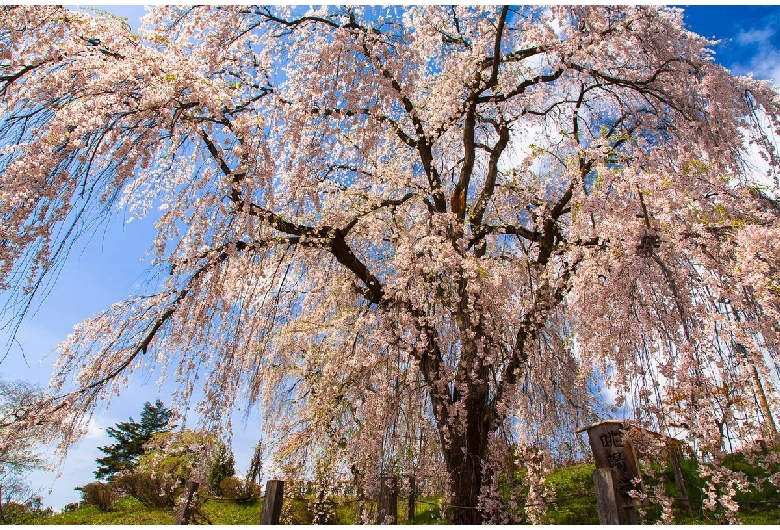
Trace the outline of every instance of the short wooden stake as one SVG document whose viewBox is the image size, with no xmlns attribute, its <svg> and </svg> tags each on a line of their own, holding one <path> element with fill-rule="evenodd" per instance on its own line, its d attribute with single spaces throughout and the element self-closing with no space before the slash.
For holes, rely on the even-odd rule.
<svg viewBox="0 0 780 530">
<path fill-rule="evenodd" d="M 355 493 L 356 497 L 355 512 L 355 524 L 362 524 L 364 520 L 362 520 L 364 509 L 364 493 L 360 476 L 359 472 L 353 467 L 353 471 L 355 479 Z"/>
<path fill-rule="evenodd" d="M 415 515 L 416 509 L 416 497 L 417 493 L 416 488 L 416 481 L 414 475 L 409 475 L 409 494 L 407 508 L 407 518 L 409 523 L 413 523 Z"/>
<path fill-rule="evenodd" d="M 382 475 L 380 478 L 380 489 L 378 502 L 377 519 L 377 524 L 397 524 L 398 520 L 397 513 L 397 501 L 398 497 L 397 490 L 397 476 Z"/>
<path fill-rule="evenodd" d="M 193 509 L 193 503 L 195 495 L 199 487 L 199 483 L 193 480 L 188 480 L 186 484 L 187 496 L 185 502 L 178 512 L 174 525 L 187 525 L 192 515 Z"/>
<path fill-rule="evenodd" d="M 673 440 L 668 443 L 667 447 L 669 454 L 672 467 L 674 472 L 675 480 L 682 503 L 687 509 L 690 516 L 691 512 L 691 507 L 687 489 L 682 471 L 681 462 L 681 456 L 682 452 L 680 448 L 680 442 Z"/>
<path fill-rule="evenodd" d="M 284 481 L 278 480 L 269 480 L 266 484 L 266 489 L 260 521 L 260 525 L 277 525 L 279 524 L 283 500 Z"/>
</svg>

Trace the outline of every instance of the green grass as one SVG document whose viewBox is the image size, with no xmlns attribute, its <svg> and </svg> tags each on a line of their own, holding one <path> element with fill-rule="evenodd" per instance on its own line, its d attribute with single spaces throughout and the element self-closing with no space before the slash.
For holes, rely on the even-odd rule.
<svg viewBox="0 0 780 530">
<path fill-rule="evenodd" d="M 261 510 L 263 504 L 262 500 L 254 500 L 247 502 L 234 501 L 212 500 L 205 500 L 201 509 L 202 514 L 210 521 L 214 524 L 233 525 L 255 525 L 259 524 Z"/>
<path fill-rule="evenodd" d="M 171 509 L 163 508 L 147 508 L 134 498 L 130 497 L 117 500 L 114 504 L 114 511 L 104 512 L 93 506 L 84 506 L 75 510 L 49 516 L 42 523 L 54 525 L 83 525 L 87 524 L 104 525 L 115 525 L 174 524 L 175 514 Z"/>
<path fill-rule="evenodd" d="M 547 482 L 555 492 L 555 502 L 549 506 L 547 512 L 542 519 L 543 524 L 598 524 L 598 518 L 593 477 L 594 466 L 590 464 L 579 464 L 566 468 L 557 470 L 547 478 Z"/>
<path fill-rule="evenodd" d="M 550 525 L 579 524 L 598 524 L 598 516 L 592 475 L 595 467 L 591 464 L 581 464 L 557 470 L 546 480 L 556 492 L 554 503 L 549 506 L 542 522 Z M 735 498 L 740 505 L 739 520 L 744 524 L 776 525 L 780 523 L 780 496 L 775 488 L 768 484 L 760 490 L 754 488 L 738 492 Z M 702 497 L 701 486 L 703 482 L 698 474 L 697 463 L 691 459 L 683 459 L 681 465 L 688 492 L 690 511 L 680 500 L 674 503 L 674 520 L 676 524 L 718 524 L 724 522 L 715 514 L 702 508 Z M 726 464 L 732 470 L 744 472 L 749 478 L 754 479 L 762 474 L 761 469 L 749 463 L 740 455 L 731 455 Z M 663 469 L 659 467 L 667 495 L 676 498 L 680 498 L 672 469 Z M 657 523 L 662 512 L 657 506 L 646 506 L 644 523 Z"/>
<path fill-rule="evenodd" d="M 599 524 L 594 489 L 592 464 L 578 464 L 554 471 L 546 480 L 555 493 L 541 522 L 550 525 Z M 113 525 L 173 524 L 176 515 L 172 508 L 148 509 L 133 497 L 116 500 L 111 512 L 103 512 L 92 506 L 84 506 L 71 511 L 51 515 L 41 512 L 21 514 L 13 522 L 19 524 L 62 524 L 75 525 L 90 524 Z M 195 523 L 207 524 L 240 525 L 258 524 L 263 500 L 241 501 L 220 500 L 205 498 L 195 516 Z M 773 486 L 767 484 L 759 489 L 754 487 L 737 493 L 736 498 L 740 505 L 739 520 L 745 524 L 780 525 L 780 494 Z M 717 515 L 702 508 L 701 480 L 695 460 L 683 459 L 681 464 L 690 500 L 690 510 L 680 502 L 674 504 L 675 524 L 716 524 L 724 522 Z M 398 507 L 399 523 L 425 525 L 447 523 L 441 519 L 439 504 L 441 497 L 419 497 L 412 520 L 407 519 L 407 500 L 400 497 Z M 328 505 L 331 524 L 357 524 L 357 504 L 353 497 L 332 497 Z M 308 499 L 285 499 L 282 521 L 294 524 L 311 524 L 314 516 L 313 504 Z M 752 479 L 763 475 L 761 469 L 740 455 L 730 455 L 726 463 L 729 468 L 743 473 Z M 669 496 L 676 498 L 680 496 L 671 470 L 657 465 L 655 469 Z M 661 509 L 648 505 L 643 523 L 657 523 Z M 365 501 L 362 506 L 369 511 L 375 510 L 375 504 Z M 517 522 L 525 522 L 522 508 Z"/>
<path fill-rule="evenodd" d="M 153 524 L 172 525 L 175 520 L 175 511 L 171 508 L 148 508 L 132 497 L 128 497 L 115 502 L 113 511 L 103 512 L 92 506 L 81 507 L 76 510 L 39 518 L 29 524 L 76 525 L 92 524 L 103 525 L 136 525 Z M 262 504 L 262 500 L 255 500 L 248 502 L 214 500 L 206 499 L 194 517 L 196 523 L 232 525 L 258 525 Z"/>
</svg>

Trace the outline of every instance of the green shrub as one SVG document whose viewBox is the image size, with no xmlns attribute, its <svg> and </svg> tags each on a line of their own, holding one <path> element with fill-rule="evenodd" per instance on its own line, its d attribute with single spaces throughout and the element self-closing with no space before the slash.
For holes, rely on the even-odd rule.
<svg viewBox="0 0 780 530">
<path fill-rule="evenodd" d="M 101 511 L 106 512 L 112 511 L 114 502 L 116 498 L 116 494 L 111 484 L 100 482 L 92 482 L 75 489 L 82 491 L 81 492 L 83 504 L 96 507 Z"/>
<path fill-rule="evenodd" d="M 61 513 L 65 513 L 72 512 L 76 511 L 79 507 L 79 503 L 75 502 L 71 503 L 69 503 L 64 506 L 61 511 Z"/>
<path fill-rule="evenodd" d="M 223 480 L 233 477 L 235 473 L 234 464 L 234 458 L 231 448 L 219 440 L 214 440 L 213 446 L 207 459 L 207 486 L 209 491 L 216 495 L 226 497 L 230 496 L 226 492 L 222 490 L 222 484 Z"/>
<path fill-rule="evenodd" d="M 134 497 L 147 508 L 156 508 L 173 507 L 177 500 L 177 495 L 181 490 L 171 478 L 144 472 L 134 472 L 118 475 L 112 480 L 112 484 L 117 492 Z"/>
<path fill-rule="evenodd" d="M 259 498 L 260 494 L 260 486 L 253 483 L 248 483 L 237 477 L 225 477 L 220 481 L 218 490 L 221 492 L 221 497 L 225 498 L 246 500 Z"/>
<path fill-rule="evenodd" d="M 21 503 L 12 501 L 0 505 L 0 524 L 7 525 L 22 525 L 45 524 L 47 518 L 51 516 L 53 512 L 51 508 L 42 509 L 40 505 L 40 498 L 36 497 L 25 503 Z"/>
</svg>

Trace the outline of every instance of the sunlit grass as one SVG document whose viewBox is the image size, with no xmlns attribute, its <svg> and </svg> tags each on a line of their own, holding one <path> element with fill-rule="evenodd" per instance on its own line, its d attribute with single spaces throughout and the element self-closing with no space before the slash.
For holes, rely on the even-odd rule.
<svg viewBox="0 0 780 530">
<path fill-rule="evenodd" d="M 541 522 L 550 525 L 599 524 L 593 481 L 594 465 L 583 463 L 556 470 L 547 479 L 547 483 L 555 493 L 549 500 L 547 510 Z M 31 514 L 19 523 L 26 524 L 115 525 L 174 524 L 175 512 L 172 508 L 149 509 L 132 497 L 116 500 L 111 512 L 102 512 L 96 507 L 87 506 L 55 515 Z M 255 525 L 259 523 L 263 500 L 240 501 L 205 498 L 195 514 L 193 523 L 231 525 Z M 753 488 L 738 493 L 737 500 L 740 505 L 739 519 L 742 523 L 776 525 L 780 523 L 780 496 L 775 488 L 767 484 L 760 489 Z M 677 501 L 674 507 L 676 524 L 720 524 L 716 515 L 702 509 L 700 483 L 696 461 L 684 459 L 681 463 L 690 498 L 690 509 Z M 447 523 L 442 517 L 439 497 L 422 497 L 417 500 L 414 517 L 410 520 L 407 514 L 407 499 L 399 497 L 398 514 L 400 524 L 429 525 Z M 327 501 L 328 524 L 359 524 L 357 513 L 359 503 L 351 496 L 334 496 Z M 312 524 L 315 511 L 313 498 L 286 498 L 281 522 L 291 524 Z M 729 458 L 727 465 L 753 479 L 760 475 L 760 469 L 737 454 Z M 679 497 L 673 473 L 659 466 L 660 476 L 664 483 L 668 496 Z M 650 506 L 645 509 L 644 523 L 656 523 L 661 512 L 658 508 Z M 376 508 L 375 502 L 363 501 L 362 506 L 364 513 L 373 513 Z M 524 522 L 524 513 L 521 508 L 518 522 Z"/>
</svg>

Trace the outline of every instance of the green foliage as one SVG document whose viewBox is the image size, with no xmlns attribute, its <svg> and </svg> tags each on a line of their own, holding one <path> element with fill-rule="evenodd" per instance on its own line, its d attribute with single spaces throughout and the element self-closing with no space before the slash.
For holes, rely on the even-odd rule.
<svg viewBox="0 0 780 530">
<path fill-rule="evenodd" d="M 179 489 L 172 479 L 163 474 L 154 474 L 146 472 L 132 472 L 117 475 L 112 479 L 111 483 L 117 493 L 127 496 L 132 496 L 148 508 L 174 507 Z"/>
<path fill-rule="evenodd" d="M 262 475 L 263 447 L 261 443 L 259 443 L 254 448 L 254 450 L 250 465 L 246 475 L 246 480 L 248 484 L 258 485 Z"/>
<path fill-rule="evenodd" d="M 116 494 L 112 485 L 101 482 L 92 482 L 78 488 L 81 492 L 83 505 L 93 506 L 104 512 L 112 511 L 114 502 L 116 499 Z"/>
<path fill-rule="evenodd" d="M 180 487 L 195 474 L 196 468 L 205 481 L 201 486 L 211 493 L 219 495 L 219 485 L 222 480 L 234 474 L 234 459 L 231 449 L 215 435 L 211 433 L 186 429 L 178 432 L 166 432 L 153 435 L 145 447 L 145 453 L 138 459 L 137 471 L 165 476 Z"/>
<path fill-rule="evenodd" d="M 162 475 L 166 477 L 177 485 L 183 485 L 192 474 L 195 463 L 199 461 L 198 457 L 200 441 L 196 442 L 193 448 L 193 431 L 186 430 L 182 432 L 170 433 L 161 433 L 154 435 L 146 446 L 146 451 L 139 459 L 136 468 L 139 472 Z"/>
<path fill-rule="evenodd" d="M 223 478 L 219 485 L 220 495 L 224 498 L 245 500 L 256 499 L 260 497 L 261 489 L 258 484 L 251 482 L 242 480 L 234 476 Z"/>
<path fill-rule="evenodd" d="M 109 436 L 117 441 L 115 444 L 97 448 L 107 456 L 97 459 L 98 469 L 94 474 L 97 479 L 108 479 L 120 472 L 133 470 L 137 463 L 139 458 L 145 451 L 145 446 L 156 433 L 168 432 L 173 426 L 168 425 L 172 415 L 172 411 L 165 407 L 159 399 L 153 405 L 147 401 L 142 409 L 140 422 L 134 421 L 132 417 L 126 422 L 120 422 L 114 427 L 109 427 L 106 431 Z"/>
<path fill-rule="evenodd" d="M 93 506 L 84 506 L 72 511 L 65 512 L 48 517 L 40 523 L 50 525 L 139 525 L 143 524 L 166 525 L 173 525 L 175 518 L 175 512 L 169 508 L 147 508 L 135 498 L 129 497 L 115 501 L 113 512 L 102 512 Z"/>
<path fill-rule="evenodd" d="M 23 503 L 15 502 L 2 503 L 0 506 L 0 524 L 12 524 L 16 525 L 25 524 L 40 524 L 53 514 L 52 508 L 42 509 L 40 497 L 32 497 Z"/>
<path fill-rule="evenodd" d="M 222 487 L 222 482 L 226 479 L 233 477 L 235 473 L 235 463 L 233 453 L 230 447 L 218 440 L 211 452 L 209 460 L 207 463 L 208 469 L 207 475 L 208 487 L 210 491 L 216 495 L 225 496 L 225 492 Z"/>
</svg>

